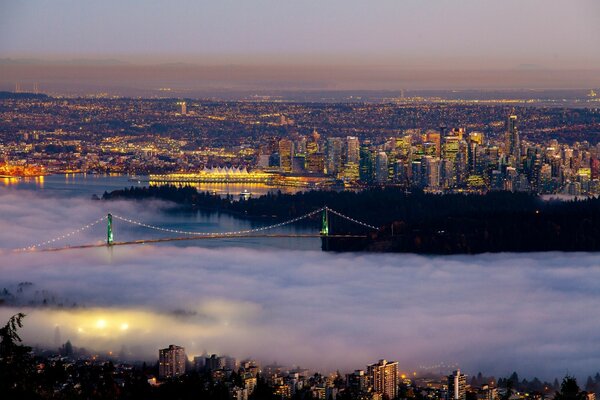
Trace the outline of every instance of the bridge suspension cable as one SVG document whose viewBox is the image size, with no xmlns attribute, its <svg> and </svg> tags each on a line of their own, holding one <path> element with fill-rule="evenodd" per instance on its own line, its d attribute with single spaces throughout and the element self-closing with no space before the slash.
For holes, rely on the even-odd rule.
<svg viewBox="0 0 600 400">
<path fill-rule="evenodd" d="M 166 228 L 148 224 L 113 214 L 113 218 L 136 225 L 160 231 L 187 235 L 210 236 L 217 235 L 221 236 L 249 234 L 272 229 L 288 225 L 303 219 L 307 218 L 325 210 L 325 206 L 321 208 L 298 217 L 279 223 L 257 228 L 245 230 L 222 232 L 204 232 L 188 231 Z"/>
<path fill-rule="evenodd" d="M 357 220 L 352 218 L 345 215 L 328 207 L 323 208 L 334 214 L 340 217 L 350 221 L 357 224 L 374 230 L 380 229 L 374 226 Z"/>
<path fill-rule="evenodd" d="M 275 224 L 246 230 L 223 232 L 205 232 L 189 231 L 167 228 L 149 224 L 114 214 L 112 214 L 113 218 L 139 226 L 159 231 L 187 235 L 208 236 L 221 235 L 225 236 L 230 235 L 235 235 L 250 234 L 285 226 L 312 216 L 323 211 L 328 211 L 340 217 L 367 228 L 377 230 L 378 228 L 372 225 L 367 224 L 349 217 L 326 206 L 325 206 L 301 216 Z"/>
<path fill-rule="evenodd" d="M 370 229 L 377 230 L 378 228 L 374 226 L 352 218 L 345 215 L 326 206 L 305 214 L 282 222 L 252 229 L 224 232 L 205 232 L 189 231 L 167 228 L 149 224 L 113 214 L 109 214 L 115 219 L 139 226 L 159 231 L 177 234 L 193 236 L 212 237 L 219 237 L 248 235 L 288 225 L 315 215 L 321 212 L 330 212 L 335 215 L 354 223 Z M 103 217 L 72 231 L 48 240 L 22 248 L 16 249 L 16 251 L 21 251 L 34 250 L 41 247 L 70 237 L 92 227 L 103 221 L 107 220 L 108 216 Z M 324 235 L 328 236 L 328 232 Z"/>
<path fill-rule="evenodd" d="M 17 251 L 22 251 L 33 250 L 40 247 L 59 241 L 65 239 L 74 235 L 90 228 L 105 220 L 108 217 L 104 216 L 88 224 L 81 226 L 81 227 L 70 232 L 42 242 L 21 248 L 17 249 Z"/>
</svg>

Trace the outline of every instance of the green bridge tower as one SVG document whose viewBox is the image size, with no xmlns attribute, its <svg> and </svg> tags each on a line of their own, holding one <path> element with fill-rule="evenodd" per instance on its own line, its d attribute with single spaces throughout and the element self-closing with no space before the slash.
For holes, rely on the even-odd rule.
<svg viewBox="0 0 600 400">
<path fill-rule="evenodd" d="M 321 238 L 321 246 L 323 250 L 328 251 L 329 249 L 329 224 L 328 211 L 328 207 L 323 208 L 322 219 L 322 227 L 320 232 Z"/>
<path fill-rule="evenodd" d="M 112 220 L 112 214 L 110 213 L 108 213 L 107 218 L 107 245 L 109 246 L 113 244 L 113 239 Z"/>
<path fill-rule="evenodd" d="M 329 224 L 328 213 L 328 209 L 326 206 L 323 211 L 322 218 L 322 227 L 320 233 L 323 236 L 328 236 L 329 234 Z"/>
</svg>

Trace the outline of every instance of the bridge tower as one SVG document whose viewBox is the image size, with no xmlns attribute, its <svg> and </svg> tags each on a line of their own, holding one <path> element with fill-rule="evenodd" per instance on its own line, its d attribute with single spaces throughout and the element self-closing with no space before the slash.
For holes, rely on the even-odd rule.
<svg viewBox="0 0 600 400">
<path fill-rule="evenodd" d="M 325 207 L 322 214 L 322 227 L 320 233 L 323 236 L 328 236 L 329 234 L 329 226 L 328 213 L 328 209 L 329 208 Z"/>
<path fill-rule="evenodd" d="M 330 250 L 329 249 L 329 224 L 328 211 L 328 207 L 323 208 L 322 219 L 322 227 L 320 232 L 322 244 L 322 249 L 326 251 Z"/>
<path fill-rule="evenodd" d="M 110 213 L 108 213 L 107 218 L 107 245 L 110 246 L 113 244 L 113 239 L 112 220 L 112 214 Z"/>
</svg>

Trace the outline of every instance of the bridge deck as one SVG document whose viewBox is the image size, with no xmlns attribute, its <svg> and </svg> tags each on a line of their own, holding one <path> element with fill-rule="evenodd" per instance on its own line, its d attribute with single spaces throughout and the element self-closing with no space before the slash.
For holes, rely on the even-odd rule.
<svg viewBox="0 0 600 400">
<path fill-rule="evenodd" d="M 319 238 L 324 236 L 317 234 L 241 234 L 237 235 L 231 234 L 226 235 L 220 234 L 214 234 L 216 235 L 193 236 L 165 238 L 147 239 L 128 241 L 115 241 L 109 246 L 106 242 L 89 244 L 40 249 L 28 249 L 27 252 L 49 252 L 73 249 L 82 249 L 100 247 L 121 246 L 167 242 L 200 240 L 213 239 L 250 238 Z M 327 238 L 366 238 L 366 235 L 328 235 Z"/>
</svg>

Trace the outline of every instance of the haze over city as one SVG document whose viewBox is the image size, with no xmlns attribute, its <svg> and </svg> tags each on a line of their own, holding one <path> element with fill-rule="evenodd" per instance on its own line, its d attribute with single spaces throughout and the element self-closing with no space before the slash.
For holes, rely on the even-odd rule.
<svg viewBox="0 0 600 400">
<path fill-rule="evenodd" d="M 484 2 L 472 0 L 433 1 L 381 1 L 369 3 L 343 0 L 285 2 L 270 0 L 248 2 L 230 1 L 179 1 L 168 5 L 152 1 L 106 1 L 90 4 L 73 1 L 50 2 L 36 0 L 27 2 L 3 1 L 0 19 L 0 88 L 13 89 L 15 82 L 39 82 L 55 92 L 117 90 L 130 95 L 140 94 L 134 90 L 167 87 L 190 90 L 227 89 L 271 90 L 276 89 L 337 89 L 354 90 L 445 89 L 584 88 L 598 86 L 600 28 L 598 24 L 600 5 L 595 0 L 557 1 L 520 1 Z"/>
</svg>

